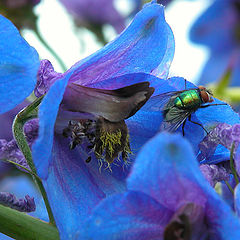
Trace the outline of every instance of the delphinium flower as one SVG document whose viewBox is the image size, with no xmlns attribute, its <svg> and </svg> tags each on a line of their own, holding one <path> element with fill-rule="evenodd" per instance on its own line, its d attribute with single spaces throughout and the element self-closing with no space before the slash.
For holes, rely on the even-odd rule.
<svg viewBox="0 0 240 240">
<path fill-rule="evenodd" d="M 102 201 L 79 229 L 74 239 L 162 239 L 166 240 L 171 239 L 209 239 L 213 240 L 240 239 L 240 222 L 228 205 L 225 203 L 204 178 L 200 170 L 191 146 L 181 135 L 172 135 L 165 133 L 161 133 L 156 136 L 147 143 L 142 149 L 136 159 L 131 173 L 127 179 L 127 185 L 128 191 L 124 193 L 114 195 Z"/>
<path fill-rule="evenodd" d="M 41 1 L 39 0 L 1 0 L 0 5 L 0 14 L 4 15 L 4 16 L 12 21 L 16 27 L 20 30 L 24 28 L 35 28 L 35 24 L 37 17 L 34 13 L 33 10 L 36 5 Z"/>
<path fill-rule="evenodd" d="M 227 70 L 229 69 L 232 71 L 232 75 L 230 85 L 233 86 L 239 86 L 239 79 L 240 73 L 238 68 L 240 59 L 240 49 L 239 51 L 240 43 L 239 33 L 240 31 L 239 25 L 240 13 L 240 0 L 215 0 L 210 6 L 197 20 L 192 27 L 190 34 L 190 39 L 194 42 L 205 45 L 210 48 L 210 57 L 204 68 L 202 73 L 200 77 L 199 83 L 204 84 L 210 83 L 214 81 L 219 81 Z"/>
<path fill-rule="evenodd" d="M 69 112 L 83 109 L 88 120 L 89 113 L 94 115 L 93 109 L 97 109 L 97 104 L 101 104 L 102 109 L 95 116 L 103 116 L 107 119 L 113 117 L 123 125 L 124 140 L 120 149 L 116 150 L 117 142 L 114 147 L 117 152 L 127 153 L 129 147 L 127 143 L 128 133 L 124 120 L 132 115 L 141 107 L 138 103 L 145 102 L 153 90 L 148 83 L 138 83 L 150 80 L 160 81 L 155 77 L 150 75 L 146 78 L 141 72 L 151 73 L 165 78 L 174 53 L 174 43 L 172 33 L 164 18 L 163 7 L 153 2 L 145 7 L 136 17 L 132 24 L 115 40 L 95 54 L 79 62 L 64 74 L 46 80 L 54 84 L 45 97 L 39 111 L 40 125 L 40 136 L 33 149 L 34 158 L 39 175 L 43 180 L 56 220 L 62 239 L 70 238 L 78 225 L 88 213 L 101 199 L 114 192 L 119 192 L 125 189 L 124 179 L 128 172 L 112 164 L 113 173 L 103 170 L 100 174 L 98 162 L 95 156 L 90 163 L 84 162 L 88 157 L 85 146 L 79 143 L 74 150 L 69 149 L 69 139 L 62 136 L 63 132 L 55 133 L 53 149 L 52 148 L 53 132 L 58 109 L 64 94 L 64 100 L 61 106 L 66 106 Z M 3 92 L 4 100 L 8 105 L 10 100 L 14 100 L 17 96 L 26 97 L 27 93 L 18 91 L 18 82 L 16 82 L 16 97 Z M 111 117 L 111 106 L 107 103 L 115 99 L 122 104 L 125 100 L 125 107 L 120 111 L 115 107 L 112 111 L 116 114 Z M 67 120 L 63 127 L 72 130 L 70 120 L 75 120 L 73 115 L 61 114 L 60 110 L 58 114 Z M 139 139 L 129 132 L 130 146 L 134 146 L 132 138 Z M 84 101 L 76 101 L 81 100 L 92 99 L 91 104 L 81 106 Z M 94 83 L 98 89 L 103 84 L 109 91 L 94 89 Z M 69 96 L 74 96 L 74 105 L 69 105 Z M 5 76 L 3 71 L 4 79 L 15 79 L 16 75 Z M 121 90 L 111 91 L 124 87 L 130 91 L 125 93 Z M 25 64 L 28 68 L 37 63 L 31 60 L 31 64 Z M 12 81 L 5 81 L 4 89 L 11 88 L 6 83 Z M 85 128 L 91 121 L 81 122 Z M 137 103 L 128 104 L 131 99 L 136 99 Z M 72 143 L 72 147 L 81 140 L 79 136 L 78 142 Z M 82 125 L 76 125 L 81 131 Z M 144 143 L 148 137 L 141 139 Z M 30 81 L 30 90 L 32 78 L 25 82 Z M 107 127 L 109 122 L 104 120 Z M 14 28 L 8 32 L 15 32 Z M 131 74 L 140 72 L 136 76 Z M 140 141 L 136 146 L 140 148 Z M 116 163 L 118 159 L 111 159 Z M 92 97 L 99 99 L 100 103 Z M 2 54 L 2 59 L 7 56 Z M 92 94 L 85 98 L 84 95 Z M 51 186 L 55 186 L 54 192 Z M 137 84 L 132 87 L 127 86 Z M 10 110 L 10 106 L 5 111 Z M 127 112 L 131 109 L 135 111 Z M 66 221 L 70 223 L 66 226 Z M 43 71 L 47 73 L 52 71 Z"/>
<path fill-rule="evenodd" d="M 99 174 L 99 165 L 93 155 L 90 163 L 85 163 L 89 156 L 84 145 L 80 141 L 77 147 L 73 150 L 69 150 L 69 142 L 60 135 L 55 133 L 53 148 L 53 154 L 51 154 L 49 147 L 51 144 L 53 136 L 49 135 L 49 130 L 53 129 L 54 121 L 58 107 L 57 100 L 60 104 L 61 99 L 56 99 L 56 96 L 60 96 L 59 91 L 59 86 L 62 80 L 56 82 L 50 89 L 44 99 L 40 108 L 40 136 L 33 148 L 33 154 L 35 157 L 35 163 L 39 174 L 42 178 L 48 193 L 50 201 L 53 206 L 53 210 L 55 214 L 57 223 L 62 237 L 68 236 L 70 237 L 86 216 L 90 213 L 92 208 L 105 197 L 104 193 L 111 193 L 125 190 L 124 182 L 119 181 L 127 175 L 128 171 L 124 173 L 122 169 L 113 165 L 112 173 L 110 176 L 108 171 L 103 171 Z M 135 114 L 125 121 L 129 130 L 130 139 L 134 139 L 130 143 L 134 152 L 137 152 L 146 141 L 159 131 L 162 118 L 161 114 L 159 110 L 161 105 L 156 104 L 157 96 L 150 98 L 146 104 Z M 213 127 L 216 123 L 220 121 L 232 123 L 239 122 L 239 117 L 229 106 L 225 105 L 199 109 L 193 117 L 194 121 L 199 121 L 206 127 Z M 185 135 L 191 142 L 197 153 L 199 151 L 198 145 L 204 136 L 204 131 L 200 126 L 187 122 L 186 126 Z M 134 81 L 137 81 L 139 77 L 152 82 L 156 81 L 156 77 L 142 73 L 136 74 L 125 75 L 100 82 L 96 85 L 101 85 L 107 88 L 114 82 L 120 84 L 126 79 Z M 185 81 L 181 78 L 173 78 L 166 80 L 159 80 L 159 88 L 155 88 L 157 93 L 175 90 L 179 88 L 184 88 Z M 70 203 L 62 193 L 68 191 L 68 200 L 72 191 L 75 195 Z M 61 122 L 61 110 L 55 124 L 55 130 Z M 67 217 L 72 223 L 68 230 L 64 224 Z M 77 223 L 72 220 L 73 216 L 70 210 L 75 209 L 75 218 L 81 221 Z M 155 111 L 149 113 L 149 107 L 154 103 Z M 61 210 L 62 202 L 68 207 L 65 211 Z M 50 188 L 55 185 L 55 194 Z M 187 87 L 191 88 L 193 84 L 187 83 Z M 69 115 L 64 115 L 67 120 Z M 82 205 L 89 208 L 81 208 Z M 218 99 L 214 101 L 221 103 Z M 122 162 L 115 162 L 120 165 Z M 91 191 L 85 190 L 90 188 Z M 57 205 L 55 201 L 59 201 Z M 48 161 L 43 161 L 48 158 Z M 64 98 L 62 104 L 64 103 Z"/>
<path fill-rule="evenodd" d="M 116 193 L 122 192 L 126 189 L 125 180 L 129 170 L 115 165 L 126 166 L 126 161 L 128 157 L 132 160 L 145 142 L 155 135 L 159 129 L 162 117 L 160 111 L 145 111 L 143 104 L 150 96 L 153 89 L 150 87 L 155 87 L 155 95 L 174 89 L 184 90 L 184 80 L 180 78 L 172 78 L 165 81 L 174 51 L 174 42 L 172 33 L 164 18 L 163 7 L 154 1 L 145 6 L 126 30 L 115 40 L 96 53 L 76 64 L 64 74 L 55 73 L 52 67 L 48 61 L 42 61 L 38 74 L 38 83 L 34 91 L 38 97 L 46 93 L 39 110 L 39 136 L 33 146 L 33 155 L 38 175 L 43 181 L 52 209 L 62 239 L 71 239 L 84 219 L 99 202 L 107 196 Z M 211 121 L 224 121 L 230 115 L 230 124 L 238 120 L 229 106 L 223 106 L 220 110 L 201 109 L 198 116 L 207 115 L 201 119 L 204 125 Z M 203 135 L 203 130 L 197 126 L 192 130 L 187 122 L 186 127 L 186 137 L 192 139 L 193 145 L 198 144 Z M 112 172 L 102 169 L 98 162 L 111 166 Z M 6 101 L 13 98 L 5 93 L 4 97 Z M 129 104 L 131 99 L 136 100 L 135 105 Z M 106 153 L 111 156 L 105 160 Z M 118 153 L 122 154 L 118 162 Z M 121 124 L 116 130 L 116 123 Z M 124 92 L 122 88 L 129 91 Z M 150 86 L 145 81 L 150 82 Z M 192 133 L 196 131 L 196 136 Z"/>
<path fill-rule="evenodd" d="M 108 195 L 125 189 L 125 178 L 129 170 L 125 166 L 125 161 L 129 155 L 130 159 L 134 158 L 130 151 L 134 153 L 139 150 L 143 143 L 147 141 L 155 133 L 149 129 L 147 137 L 135 124 L 134 128 L 128 129 L 128 118 L 132 119 L 128 113 L 124 118 L 125 110 L 122 106 L 109 108 L 111 101 L 109 94 L 111 90 L 126 87 L 125 90 L 130 90 L 127 86 L 145 81 L 158 84 L 159 78 L 145 74 L 150 72 L 165 77 L 173 55 L 174 44 L 172 33 L 164 19 L 162 6 L 154 3 L 147 5 L 136 17 L 130 26 L 115 40 L 95 54 L 76 64 L 63 75 L 49 78 L 45 75 L 45 81 L 53 84 L 41 104 L 39 112 L 40 123 L 39 136 L 33 147 L 33 154 L 38 174 L 42 179 L 55 215 L 55 219 L 62 238 L 71 238 L 79 225 L 97 203 Z M 125 92 L 118 90 L 112 93 L 112 99 L 116 98 L 117 91 L 121 104 L 125 93 L 126 103 L 130 106 L 129 101 L 134 94 L 135 88 L 130 91 Z M 111 163 L 112 172 L 100 168 L 99 161 L 107 166 Z M 111 155 L 111 147 L 114 153 L 107 161 L 101 158 L 106 154 Z M 148 91 L 147 84 L 134 86 L 144 86 L 143 91 Z M 122 153 L 122 158 L 117 162 L 118 153 Z M 42 71 L 53 76 L 53 71 Z M 117 128 L 111 121 L 120 123 Z M 97 136 L 96 127 L 101 127 Z M 44 76 L 40 85 L 44 87 Z M 104 91 L 107 102 L 103 101 Z M 67 227 L 64 222 L 72 222 Z M 65 128 L 64 135 L 70 138 L 65 138 L 62 133 Z M 37 88 L 38 93 L 44 91 Z M 102 108 L 96 108 L 98 103 Z M 94 90 L 101 88 L 106 90 Z M 51 187 L 55 186 L 54 192 Z M 142 95 L 141 91 L 136 91 Z"/>
</svg>

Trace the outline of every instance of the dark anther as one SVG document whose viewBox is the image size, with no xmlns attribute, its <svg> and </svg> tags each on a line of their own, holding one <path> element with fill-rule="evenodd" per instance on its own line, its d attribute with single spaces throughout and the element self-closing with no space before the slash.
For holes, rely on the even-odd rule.
<svg viewBox="0 0 240 240">
<path fill-rule="evenodd" d="M 91 159 L 91 156 L 89 156 L 85 161 L 86 163 L 90 163 Z"/>
</svg>

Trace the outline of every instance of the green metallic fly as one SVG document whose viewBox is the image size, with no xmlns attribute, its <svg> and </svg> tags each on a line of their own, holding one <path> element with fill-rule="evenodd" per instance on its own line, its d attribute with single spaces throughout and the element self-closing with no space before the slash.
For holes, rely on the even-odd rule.
<svg viewBox="0 0 240 240">
<path fill-rule="evenodd" d="M 228 105 L 226 104 L 206 104 L 214 101 L 212 92 L 201 85 L 197 88 L 193 88 L 187 89 L 186 86 L 186 79 L 185 81 L 185 90 L 179 91 L 174 91 L 168 92 L 152 97 L 151 106 L 150 108 L 154 109 L 162 112 L 163 116 L 163 121 L 160 130 L 162 131 L 175 132 L 182 124 L 182 130 L 183 136 L 185 135 L 184 130 L 185 125 L 187 120 L 202 127 L 204 131 L 208 134 L 208 132 L 201 123 L 195 122 L 191 120 L 191 115 L 195 112 L 200 108 L 204 108 L 212 106 L 223 105 Z M 156 105 L 161 107 L 157 109 L 156 109 Z"/>
</svg>

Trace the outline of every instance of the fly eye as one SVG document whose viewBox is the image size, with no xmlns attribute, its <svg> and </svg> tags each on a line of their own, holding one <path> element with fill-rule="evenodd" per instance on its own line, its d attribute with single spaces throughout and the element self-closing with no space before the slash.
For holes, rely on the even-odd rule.
<svg viewBox="0 0 240 240">
<path fill-rule="evenodd" d="M 200 86 L 198 87 L 201 92 L 204 91 L 206 91 L 206 88 L 204 86 Z"/>
<path fill-rule="evenodd" d="M 204 103 L 212 102 L 214 100 L 210 97 L 212 96 L 206 91 L 201 90 L 203 91 L 200 92 L 201 96 L 201 97 Z"/>
</svg>

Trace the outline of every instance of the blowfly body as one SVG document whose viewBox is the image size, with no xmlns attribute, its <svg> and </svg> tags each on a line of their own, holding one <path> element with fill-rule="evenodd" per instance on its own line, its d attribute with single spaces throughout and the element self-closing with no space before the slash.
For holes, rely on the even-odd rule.
<svg viewBox="0 0 240 240">
<path fill-rule="evenodd" d="M 207 130 L 206 130 L 201 123 L 195 122 L 191 120 L 191 114 L 195 112 L 200 108 L 205 108 L 210 106 L 223 105 L 227 104 L 207 104 L 213 102 L 212 93 L 203 86 L 200 86 L 197 88 L 186 89 L 181 91 L 177 91 L 167 92 L 153 97 L 158 103 L 158 105 L 161 105 L 161 108 L 157 108 L 163 113 L 163 121 L 161 125 L 161 131 L 175 132 L 182 124 L 182 130 L 183 136 L 185 135 L 184 130 L 185 125 L 187 120 L 202 127 L 204 131 L 208 134 Z M 186 87 L 186 81 L 185 83 L 185 89 Z"/>
</svg>

